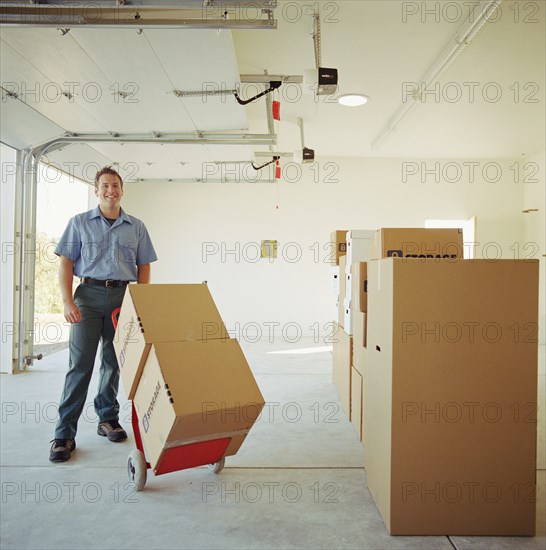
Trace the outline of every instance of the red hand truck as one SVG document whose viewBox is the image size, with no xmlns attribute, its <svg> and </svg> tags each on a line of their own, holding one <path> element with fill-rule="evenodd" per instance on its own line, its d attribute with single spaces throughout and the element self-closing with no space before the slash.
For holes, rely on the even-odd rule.
<svg viewBox="0 0 546 550">
<path fill-rule="evenodd" d="M 231 441 L 230 437 L 178 446 L 164 451 L 160 460 L 153 470 L 155 476 L 175 471 L 206 465 L 216 474 L 220 473 L 224 467 L 225 461 L 224 453 Z M 134 403 L 131 401 L 132 410 L 131 419 L 136 448 L 131 451 L 128 457 L 127 468 L 129 481 L 134 484 L 137 491 L 142 490 L 147 482 L 147 469 L 152 469 L 150 463 L 146 461 L 139 425 L 139 421 Z M 117 329 L 118 317 L 121 308 L 117 308 L 112 313 L 112 323 L 115 331 Z"/>
</svg>

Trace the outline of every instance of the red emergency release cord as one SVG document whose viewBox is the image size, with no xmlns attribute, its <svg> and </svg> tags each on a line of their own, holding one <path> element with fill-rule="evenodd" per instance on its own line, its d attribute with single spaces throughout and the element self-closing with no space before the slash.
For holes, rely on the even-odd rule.
<svg viewBox="0 0 546 550">
<path fill-rule="evenodd" d="M 112 323 L 115 331 L 117 329 L 118 319 L 117 317 L 121 310 L 121 308 L 116 308 L 116 309 L 112 311 L 112 316 L 111 314 Z"/>
</svg>

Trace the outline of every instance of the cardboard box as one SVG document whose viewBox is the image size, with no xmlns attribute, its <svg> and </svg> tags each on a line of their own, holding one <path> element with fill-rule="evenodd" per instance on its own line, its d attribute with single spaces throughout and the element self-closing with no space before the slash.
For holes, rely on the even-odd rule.
<svg viewBox="0 0 546 550">
<path fill-rule="evenodd" d="M 362 375 L 364 372 L 366 360 L 365 356 L 367 352 L 366 343 L 366 314 L 352 309 L 352 325 L 353 347 L 353 365 Z"/>
<path fill-rule="evenodd" d="M 364 380 L 366 466 L 368 485 L 389 532 L 398 535 L 532 536 L 535 531 L 535 497 L 537 372 L 537 344 L 538 262 L 519 260 L 429 260 L 391 258 L 368 263 L 369 309 L 368 354 Z"/>
<path fill-rule="evenodd" d="M 343 329 L 348 335 L 352 335 L 352 314 L 351 299 L 344 299 L 344 318 Z"/>
<path fill-rule="evenodd" d="M 351 376 L 352 354 L 352 338 L 344 332 L 343 327 L 338 327 L 333 336 L 333 382 L 336 387 L 342 406 L 348 418 L 350 419 L 351 409 L 350 410 L 351 394 Z"/>
<path fill-rule="evenodd" d="M 365 347 L 365 314 L 361 312 L 362 294 L 361 290 L 364 286 L 363 281 L 367 276 L 366 262 L 352 264 L 352 284 L 351 315 L 351 333 L 354 339 L 354 351 L 353 366 L 361 372 L 358 365 L 358 359 L 356 356 L 358 350 Z M 367 305 L 367 296 L 366 298 L 366 307 Z"/>
<path fill-rule="evenodd" d="M 464 258 L 462 229 L 407 228 L 383 228 L 376 231 L 370 252 L 370 259 L 376 259 L 392 257 L 444 258 L 449 259 Z"/>
<path fill-rule="evenodd" d="M 347 276 L 347 280 L 351 282 L 351 291 L 350 296 L 347 292 L 347 297 L 351 299 L 352 305 L 354 309 L 363 312 L 367 311 L 367 262 L 356 262 L 351 265 L 351 274 Z"/>
<path fill-rule="evenodd" d="M 230 338 L 206 284 L 151 284 L 149 285 L 128 285 L 124 297 L 114 340 L 114 347 L 120 370 L 121 379 L 126 390 L 128 399 L 133 399 L 145 363 L 152 344 L 163 342 L 209 340 Z"/>
<path fill-rule="evenodd" d="M 346 238 L 347 250 L 347 271 L 352 263 L 360 262 L 369 260 L 370 248 L 374 240 L 376 231 L 374 230 L 352 230 L 347 232 Z"/>
<path fill-rule="evenodd" d="M 339 261 L 342 256 L 345 256 L 347 251 L 346 246 L 346 238 L 347 230 L 338 230 L 331 233 L 330 239 L 331 247 L 332 252 L 330 258 L 330 263 L 333 265 L 339 265 Z"/>
<path fill-rule="evenodd" d="M 352 341 L 353 345 L 352 358 L 353 374 L 355 370 L 360 375 L 362 384 L 362 389 L 360 398 L 361 402 L 360 439 L 364 442 L 365 434 L 364 417 L 365 405 L 365 379 L 367 359 L 367 355 L 368 351 L 366 347 L 366 313 L 361 312 L 354 307 L 352 310 Z M 352 396 L 356 390 L 352 387 Z M 352 264 L 358 267 L 360 264 Z M 355 380 L 353 375 L 352 380 Z"/>
<path fill-rule="evenodd" d="M 361 312 L 367 312 L 367 282 L 367 262 L 360 262 L 359 265 L 358 279 L 359 299 L 359 307 Z"/>
<path fill-rule="evenodd" d="M 346 243 L 353 242 L 360 239 L 373 239 L 375 235 L 376 230 L 370 230 L 350 230 L 346 232 Z"/>
<path fill-rule="evenodd" d="M 361 407 L 362 411 L 361 422 L 361 440 L 364 446 L 368 445 L 367 444 L 366 431 L 366 412 L 367 378 L 367 371 L 365 368 L 362 374 L 362 389 L 361 398 L 362 402 Z"/>
<path fill-rule="evenodd" d="M 352 283 L 353 277 L 351 273 L 349 272 L 350 273 L 345 273 L 345 278 L 346 280 L 345 285 L 346 291 L 345 298 L 350 300 L 352 299 L 353 291 L 353 287 Z M 351 266 L 349 266 L 350 270 Z"/>
<path fill-rule="evenodd" d="M 362 441 L 362 375 L 353 367 L 351 370 L 351 414 L 350 419 L 357 433 L 360 440 Z"/>
<path fill-rule="evenodd" d="M 340 284 L 338 303 L 338 323 L 342 328 L 344 324 L 345 312 L 344 302 L 346 295 L 346 285 L 345 268 L 346 256 L 342 256 L 339 260 L 340 276 L 339 280 Z"/>
<path fill-rule="evenodd" d="M 218 452 L 226 456 L 235 454 L 264 407 L 264 400 L 241 349 L 236 339 L 158 343 L 152 344 L 134 399 L 146 457 L 154 470 L 164 472 L 164 463 L 168 463 L 170 450 L 200 442 L 211 441 L 223 442 Z"/>
<path fill-rule="evenodd" d="M 339 297 L 340 285 L 340 271 L 339 266 L 333 266 L 330 268 L 330 272 L 331 288 L 333 293 L 336 298 Z"/>
</svg>

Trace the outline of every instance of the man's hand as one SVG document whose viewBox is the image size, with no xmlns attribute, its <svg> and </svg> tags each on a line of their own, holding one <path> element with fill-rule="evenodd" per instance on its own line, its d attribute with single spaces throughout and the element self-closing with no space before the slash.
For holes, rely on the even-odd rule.
<svg viewBox="0 0 546 550">
<path fill-rule="evenodd" d="M 81 313 L 79 309 L 73 301 L 70 303 L 64 303 L 64 317 L 67 322 L 72 323 L 79 323 L 82 318 Z"/>
<path fill-rule="evenodd" d="M 72 323 L 79 323 L 82 319 L 81 310 L 75 305 L 72 293 L 72 286 L 74 274 L 73 271 L 73 262 L 68 258 L 61 255 L 59 269 L 59 281 L 64 310 L 64 317 L 67 322 Z"/>
</svg>

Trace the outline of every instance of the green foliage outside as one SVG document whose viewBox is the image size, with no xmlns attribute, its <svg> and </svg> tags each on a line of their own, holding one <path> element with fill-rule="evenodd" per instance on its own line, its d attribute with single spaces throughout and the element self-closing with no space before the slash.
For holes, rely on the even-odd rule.
<svg viewBox="0 0 546 550">
<path fill-rule="evenodd" d="M 63 308 L 58 279 L 59 257 L 55 255 L 53 251 L 57 241 L 43 233 L 37 233 L 36 238 L 35 290 L 35 312 L 40 314 L 63 313 Z"/>
</svg>

